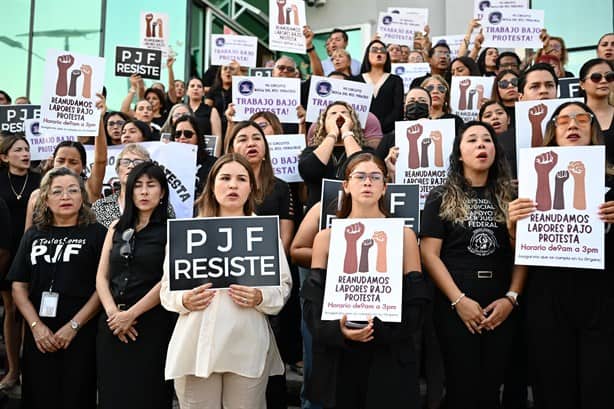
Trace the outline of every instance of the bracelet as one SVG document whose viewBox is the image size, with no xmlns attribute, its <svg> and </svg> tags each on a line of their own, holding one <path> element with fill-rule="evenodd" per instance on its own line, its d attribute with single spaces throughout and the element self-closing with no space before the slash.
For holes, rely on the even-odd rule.
<svg viewBox="0 0 614 409">
<path fill-rule="evenodd" d="M 454 309 L 455 309 L 455 307 L 466 295 L 465 293 L 461 293 L 461 294 L 455 301 L 451 303 L 451 308 Z"/>
<path fill-rule="evenodd" d="M 307 54 L 308 53 L 314 51 L 315 47 L 313 46 L 311 47 L 306 49 Z"/>
<path fill-rule="evenodd" d="M 342 136 L 342 140 L 345 140 L 347 137 L 352 136 L 353 138 L 354 134 L 354 133 L 350 131 L 343 133 Z"/>
<path fill-rule="evenodd" d="M 506 294 L 505 299 L 506 299 L 510 302 L 513 308 L 517 307 L 516 306 L 516 303 L 514 301 L 511 296 L 507 296 Z"/>
<path fill-rule="evenodd" d="M 31 328 L 34 328 L 38 323 L 38 321 L 33 321 L 30 325 Z"/>
</svg>

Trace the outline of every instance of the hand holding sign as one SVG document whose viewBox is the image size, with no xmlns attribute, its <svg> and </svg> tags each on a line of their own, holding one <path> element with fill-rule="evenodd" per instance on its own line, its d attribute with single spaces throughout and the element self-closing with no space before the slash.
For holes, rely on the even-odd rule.
<svg viewBox="0 0 614 409">
<path fill-rule="evenodd" d="M 191 290 L 187 290 L 182 297 L 182 303 L 185 308 L 191 311 L 198 311 L 203 310 L 208 307 L 216 293 L 216 291 L 211 289 L 213 283 L 207 283 L 202 285 L 198 286 Z"/>
<path fill-rule="evenodd" d="M 258 305 L 262 302 L 263 298 L 261 290 L 257 288 L 245 286 L 235 284 L 231 284 L 228 294 L 236 304 L 242 307 L 247 308 L 252 308 Z"/>
<path fill-rule="evenodd" d="M 347 339 L 357 342 L 369 342 L 374 339 L 373 334 L 374 331 L 373 326 L 373 321 L 374 320 L 370 319 L 365 327 L 360 329 L 351 329 L 346 326 L 347 320 L 347 316 L 344 314 L 340 320 L 340 328 L 343 335 Z"/>
</svg>

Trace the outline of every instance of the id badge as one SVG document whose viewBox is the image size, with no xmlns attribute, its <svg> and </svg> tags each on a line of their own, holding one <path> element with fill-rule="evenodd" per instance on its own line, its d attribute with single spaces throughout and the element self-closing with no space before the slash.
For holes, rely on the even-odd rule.
<svg viewBox="0 0 614 409">
<path fill-rule="evenodd" d="M 46 291 L 42 293 L 39 315 L 41 317 L 56 317 L 58 301 L 59 299 L 59 293 L 55 292 Z"/>
</svg>

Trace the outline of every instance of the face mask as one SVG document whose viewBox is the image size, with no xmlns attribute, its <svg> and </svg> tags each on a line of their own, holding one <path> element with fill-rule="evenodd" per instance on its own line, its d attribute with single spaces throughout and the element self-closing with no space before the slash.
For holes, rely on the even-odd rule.
<svg viewBox="0 0 614 409">
<path fill-rule="evenodd" d="M 417 102 L 413 102 L 406 105 L 405 110 L 405 120 L 416 120 L 422 118 L 428 118 L 429 114 L 429 109 L 428 104 L 424 103 Z"/>
</svg>

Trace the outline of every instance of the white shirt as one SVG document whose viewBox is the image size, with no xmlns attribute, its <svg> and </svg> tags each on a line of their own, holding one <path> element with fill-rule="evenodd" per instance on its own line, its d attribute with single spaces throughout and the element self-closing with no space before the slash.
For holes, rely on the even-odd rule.
<svg viewBox="0 0 614 409">
<path fill-rule="evenodd" d="M 268 355 L 271 360 L 269 375 L 280 375 L 284 373 L 284 366 L 276 344 L 272 330 L 265 314 L 275 315 L 280 311 L 289 297 L 292 286 L 290 270 L 280 239 L 279 240 L 279 252 L 281 287 L 261 287 L 262 303 L 254 308 L 244 308 L 235 304 L 225 290 L 218 290 L 208 307 L 200 311 L 188 311 L 181 301 L 185 291 L 169 291 L 168 245 L 160 294 L 162 304 L 166 310 L 180 313 L 169 344 L 165 368 L 165 377 L 168 380 L 190 375 L 207 378 L 213 373 L 232 372 L 246 377 L 255 378 L 262 376 Z"/>
<path fill-rule="evenodd" d="M 321 61 L 324 74 L 324 76 L 328 76 L 331 72 L 336 71 L 332 62 L 332 58 L 329 57 Z M 351 66 L 350 68 L 352 75 L 359 75 L 361 68 L 361 62 L 358 61 L 352 58 L 351 61 Z"/>
</svg>

